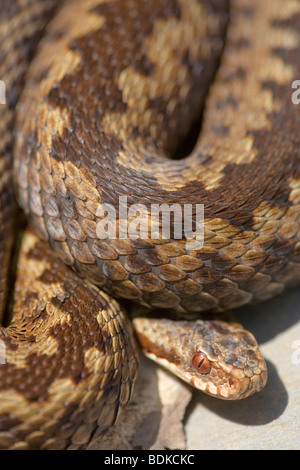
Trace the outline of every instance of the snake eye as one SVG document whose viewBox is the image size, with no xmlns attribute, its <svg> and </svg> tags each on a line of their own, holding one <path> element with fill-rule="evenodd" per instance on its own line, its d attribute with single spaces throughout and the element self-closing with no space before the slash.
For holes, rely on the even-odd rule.
<svg viewBox="0 0 300 470">
<path fill-rule="evenodd" d="M 193 367 L 199 372 L 202 374 L 207 374 L 210 372 L 211 368 L 211 364 L 209 360 L 205 354 L 201 353 L 197 353 L 193 355 L 192 361 Z"/>
</svg>

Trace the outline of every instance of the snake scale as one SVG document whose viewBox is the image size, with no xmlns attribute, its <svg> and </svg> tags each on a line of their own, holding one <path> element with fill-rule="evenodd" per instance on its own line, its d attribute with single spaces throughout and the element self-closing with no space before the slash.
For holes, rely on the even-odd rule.
<svg viewBox="0 0 300 470">
<path fill-rule="evenodd" d="M 267 379 L 266 367 L 253 336 L 239 324 L 203 318 L 208 311 L 216 313 L 268 299 L 300 282 L 300 112 L 291 100 L 291 83 L 300 76 L 300 3 L 296 0 L 151 0 L 71 0 L 63 3 L 52 0 L 0 0 L 0 78 L 6 85 L 6 104 L 0 104 L 0 305 L 5 324 L 0 329 L 0 343 L 5 350 L 5 362 L 0 364 L 0 449 L 83 449 L 93 437 L 113 425 L 121 409 L 128 403 L 137 374 L 138 360 L 132 325 L 116 297 L 137 305 L 148 314 L 132 321 L 144 352 L 199 389 L 225 399 L 240 399 L 262 389 Z M 129 204 L 205 204 L 204 245 L 199 249 L 188 249 L 184 239 L 161 239 L 101 238 L 97 237 L 98 207 L 104 203 L 116 206 L 120 196 L 127 196 Z M 30 223 L 19 243 L 14 242 L 20 216 L 14 194 Z M 163 318 L 166 307 L 176 313 L 180 319 Z"/>
</svg>

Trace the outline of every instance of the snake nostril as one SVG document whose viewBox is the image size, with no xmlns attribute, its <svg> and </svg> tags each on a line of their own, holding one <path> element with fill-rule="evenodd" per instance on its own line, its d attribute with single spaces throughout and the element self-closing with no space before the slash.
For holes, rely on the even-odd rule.
<svg viewBox="0 0 300 470">
<path fill-rule="evenodd" d="M 193 367 L 199 372 L 202 374 L 207 374 L 210 372 L 211 368 L 211 363 L 205 354 L 201 353 L 197 353 L 193 355 L 192 361 Z"/>
<path fill-rule="evenodd" d="M 233 387 L 234 385 L 234 380 L 231 378 L 229 378 L 228 383 L 230 387 Z"/>
</svg>

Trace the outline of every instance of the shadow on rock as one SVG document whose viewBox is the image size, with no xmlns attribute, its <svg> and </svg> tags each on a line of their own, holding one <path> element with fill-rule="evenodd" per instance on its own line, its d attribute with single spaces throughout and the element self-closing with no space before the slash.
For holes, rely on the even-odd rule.
<svg viewBox="0 0 300 470">
<path fill-rule="evenodd" d="M 254 426 L 264 425 L 271 422 L 279 417 L 283 413 L 287 406 L 288 402 L 288 395 L 287 391 L 279 377 L 276 369 L 274 365 L 268 361 L 266 361 L 268 369 L 268 381 L 265 387 L 262 391 L 243 400 L 231 401 L 217 399 L 211 396 L 205 395 L 200 392 L 196 392 L 190 406 L 189 405 L 187 419 L 194 409 L 200 403 L 214 413 L 227 420 L 245 425 Z"/>
</svg>

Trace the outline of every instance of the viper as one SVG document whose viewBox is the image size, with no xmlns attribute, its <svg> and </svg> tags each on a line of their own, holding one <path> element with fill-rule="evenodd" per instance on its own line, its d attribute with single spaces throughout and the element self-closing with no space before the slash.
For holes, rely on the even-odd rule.
<svg viewBox="0 0 300 470">
<path fill-rule="evenodd" d="M 223 399 L 242 399 L 262 389 L 267 381 L 266 365 L 253 335 L 239 324 L 215 317 L 232 308 L 267 300 L 300 282 L 300 110 L 292 101 L 292 83 L 300 77 L 300 3 L 294 0 L 211 0 L 70 0 L 62 3 L 51 0 L 2 0 L 0 15 L 0 80 L 5 93 L 0 109 L 0 301 L 3 323 L 0 332 L 0 447 L 4 449 L 83 449 L 96 436 L 111 427 L 129 400 L 137 374 L 138 354 L 132 326 L 145 353 L 202 391 Z M 99 233 L 99 224 L 109 204 L 120 223 L 119 200 L 126 197 L 129 205 L 149 209 L 151 205 L 204 207 L 203 245 L 195 246 L 185 237 L 175 237 L 175 219 L 170 217 L 170 236 L 124 236 L 119 229 L 114 237 Z M 135 311 L 132 323 L 125 312 L 126 304 Z"/>
</svg>

